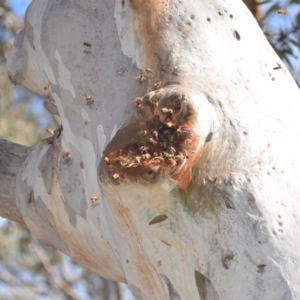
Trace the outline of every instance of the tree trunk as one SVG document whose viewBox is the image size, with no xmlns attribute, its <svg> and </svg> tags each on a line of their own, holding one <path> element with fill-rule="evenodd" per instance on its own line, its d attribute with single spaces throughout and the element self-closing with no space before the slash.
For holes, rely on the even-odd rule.
<svg viewBox="0 0 300 300">
<path fill-rule="evenodd" d="M 299 210 L 300 145 L 299 90 L 288 72 L 265 38 L 254 19 L 242 2 L 213 0 L 159 1 L 126 0 L 118 1 L 61 1 L 33 0 L 26 14 L 25 29 L 17 37 L 8 62 L 8 73 L 14 83 L 21 84 L 46 97 L 53 113 L 59 115 L 62 126 L 53 133 L 51 138 L 41 142 L 32 148 L 17 176 L 16 187 L 17 203 L 23 219 L 29 229 L 37 238 L 74 258 L 79 264 L 108 279 L 128 283 L 136 299 L 266 299 L 300 299 L 300 258 L 298 251 L 300 240 Z"/>
</svg>

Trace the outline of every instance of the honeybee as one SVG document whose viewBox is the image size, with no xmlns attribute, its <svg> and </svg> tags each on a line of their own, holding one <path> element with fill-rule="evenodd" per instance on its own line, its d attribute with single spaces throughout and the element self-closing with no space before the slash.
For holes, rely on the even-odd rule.
<svg viewBox="0 0 300 300">
<path fill-rule="evenodd" d="M 114 175 L 112 176 L 114 180 L 117 180 L 119 178 L 119 174 L 115 173 L 116 174 L 112 174 Z"/>
<path fill-rule="evenodd" d="M 158 137 L 158 132 L 154 130 L 152 133 L 157 140 Z"/>
<path fill-rule="evenodd" d="M 107 157 L 105 157 L 104 160 L 106 163 L 109 163 L 109 158 Z"/>
<path fill-rule="evenodd" d="M 146 68 L 145 71 L 149 73 L 152 73 L 152 69 L 148 68 Z"/>
<path fill-rule="evenodd" d="M 170 128 L 174 125 L 173 124 L 172 122 L 166 122 L 165 125 Z"/>
<path fill-rule="evenodd" d="M 141 146 L 139 149 L 142 153 L 146 153 L 149 148 L 145 146 Z"/>
<path fill-rule="evenodd" d="M 49 90 L 50 84 L 50 83 L 49 83 L 45 85 L 44 88 L 45 92 L 48 88 Z"/>
<path fill-rule="evenodd" d="M 151 144 L 156 145 L 158 143 L 152 138 L 150 138 L 149 141 Z"/>
<path fill-rule="evenodd" d="M 177 164 L 177 163 L 173 158 L 169 158 L 168 161 L 168 162 L 174 166 L 178 165 Z"/>
<path fill-rule="evenodd" d="M 138 108 L 139 107 L 143 104 L 143 98 L 139 97 L 138 96 L 135 100 L 135 102 Z"/>
<path fill-rule="evenodd" d="M 278 14 L 285 15 L 287 15 L 287 11 L 283 9 L 279 9 L 281 10 L 278 10 Z"/>
<path fill-rule="evenodd" d="M 69 151 L 65 152 L 64 151 L 63 158 L 70 158 L 71 154 L 71 152 Z"/>
<path fill-rule="evenodd" d="M 141 161 L 141 157 L 140 156 L 136 156 L 134 160 L 136 163 L 140 163 Z"/>
<path fill-rule="evenodd" d="M 176 153 L 176 149 L 175 148 L 171 146 L 169 149 L 169 153 L 173 155 Z"/>
<path fill-rule="evenodd" d="M 176 154 L 175 159 L 177 159 L 178 161 L 182 161 L 184 159 L 184 155 L 181 153 L 177 155 Z"/>
<path fill-rule="evenodd" d="M 146 154 L 141 155 L 141 157 L 143 160 L 147 160 L 151 158 L 151 155 L 148 153 L 144 153 Z"/>
<path fill-rule="evenodd" d="M 141 83 L 146 80 L 147 80 L 147 79 L 145 76 L 141 75 L 137 78 L 140 83 Z"/>
<path fill-rule="evenodd" d="M 89 199 L 93 202 L 94 202 L 100 199 L 100 197 L 98 196 L 93 196 Z"/>
<path fill-rule="evenodd" d="M 86 96 L 86 99 L 87 103 L 92 103 L 94 100 L 95 96 L 92 94 L 90 94 Z"/>
<path fill-rule="evenodd" d="M 162 162 L 164 161 L 164 158 L 161 156 L 157 156 L 152 159 L 157 160 L 159 161 Z"/>
<path fill-rule="evenodd" d="M 85 42 L 82 44 L 87 47 L 91 47 L 91 43 Z"/>
<path fill-rule="evenodd" d="M 154 90 L 159 89 L 159 88 L 161 84 L 161 82 L 157 82 L 159 83 L 155 83 L 153 86 L 153 88 Z"/>
<path fill-rule="evenodd" d="M 46 131 L 48 132 L 51 137 L 53 137 L 55 134 L 53 130 L 49 128 L 47 128 Z"/>
</svg>

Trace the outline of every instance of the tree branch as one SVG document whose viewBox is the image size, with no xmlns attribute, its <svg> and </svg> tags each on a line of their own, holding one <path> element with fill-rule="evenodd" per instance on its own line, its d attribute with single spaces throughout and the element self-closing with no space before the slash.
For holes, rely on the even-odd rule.
<svg viewBox="0 0 300 300">
<path fill-rule="evenodd" d="M 0 140 L 0 183 L 1 181 L 0 190 L 0 216 L 11 220 L 19 223 L 25 226 L 25 224 L 17 206 L 16 201 L 15 193 L 16 189 L 16 177 L 19 170 L 23 162 L 27 156 L 30 148 L 20 145 L 4 140 Z"/>
</svg>

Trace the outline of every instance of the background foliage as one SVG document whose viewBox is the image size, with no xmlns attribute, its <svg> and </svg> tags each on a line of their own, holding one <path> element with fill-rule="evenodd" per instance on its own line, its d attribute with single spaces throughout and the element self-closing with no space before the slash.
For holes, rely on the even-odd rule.
<svg viewBox="0 0 300 300">
<path fill-rule="evenodd" d="M 123 285 L 103 279 L 86 271 L 69 258 L 54 250 L 38 242 L 27 230 L 16 224 L 2 219 L 0 223 L 0 299 L 43 299 L 101 299 L 106 300 L 133 299 L 127 288 Z M 49 127 L 53 128 L 57 127 L 53 118 L 42 106 L 42 99 L 21 87 L 14 87 L 8 80 L 5 69 L 5 61 L 13 42 L 15 34 L 23 28 L 22 20 L 15 16 L 12 12 L 8 1 L 0 0 L 0 137 L 18 143 L 30 146 L 47 136 L 45 129 Z M 300 5 L 299 0 L 289 0 L 285 1 L 269 0 L 258 2 L 254 0 L 244 0 L 263 30 L 270 43 L 294 76 L 296 83 L 300 84 L 299 50 L 300 46 Z"/>
</svg>

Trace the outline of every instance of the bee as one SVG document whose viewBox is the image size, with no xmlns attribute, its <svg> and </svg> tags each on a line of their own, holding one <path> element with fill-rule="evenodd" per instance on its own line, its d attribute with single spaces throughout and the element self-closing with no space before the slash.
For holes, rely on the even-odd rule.
<svg viewBox="0 0 300 300">
<path fill-rule="evenodd" d="M 119 178 L 119 174 L 115 173 L 116 174 L 112 174 L 114 175 L 112 176 L 114 180 L 117 180 Z"/>
<path fill-rule="evenodd" d="M 100 197 L 98 196 L 93 196 L 89 199 L 93 202 L 94 202 L 100 199 Z"/>
<path fill-rule="evenodd" d="M 150 147 L 142 146 L 138 149 L 143 153 L 146 153 L 149 148 Z"/>
<path fill-rule="evenodd" d="M 141 134 L 144 136 L 145 136 L 149 133 L 145 130 L 144 131 L 143 130 Z"/>
<path fill-rule="evenodd" d="M 164 158 L 161 156 L 157 156 L 152 159 L 162 162 L 164 161 Z"/>
<path fill-rule="evenodd" d="M 173 155 L 176 153 L 176 149 L 175 148 L 171 146 L 169 149 L 169 153 Z"/>
<path fill-rule="evenodd" d="M 82 44 L 87 47 L 91 47 L 91 43 L 85 42 Z"/>
<path fill-rule="evenodd" d="M 146 68 L 145 71 L 149 73 L 152 73 L 152 69 L 148 68 Z"/>
<path fill-rule="evenodd" d="M 86 99 L 87 103 L 91 104 L 92 102 L 93 104 L 94 99 L 94 95 L 92 94 L 90 94 L 86 96 Z"/>
<path fill-rule="evenodd" d="M 171 165 L 176 166 L 177 164 L 177 163 L 173 158 L 169 158 L 168 161 Z"/>
<path fill-rule="evenodd" d="M 71 154 L 71 152 L 69 151 L 65 152 L 64 151 L 63 158 L 70 158 Z"/>
<path fill-rule="evenodd" d="M 178 161 L 182 161 L 184 159 L 184 155 L 181 153 L 177 155 L 176 154 L 175 159 L 177 159 Z"/>
<path fill-rule="evenodd" d="M 157 144 L 157 140 L 156 142 L 153 138 L 150 138 L 149 141 L 151 144 L 156 145 Z"/>
<path fill-rule="evenodd" d="M 182 31 L 183 34 L 188 34 L 190 30 L 190 27 L 185 27 Z"/>
<path fill-rule="evenodd" d="M 159 88 L 161 84 L 161 82 L 157 82 L 159 83 L 155 83 L 153 86 L 153 88 L 154 90 L 159 89 Z"/>
<path fill-rule="evenodd" d="M 148 153 L 141 155 L 141 157 L 143 160 L 147 160 L 151 158 L 151 155 Z"/>
<path fill-rule="evenodd" d="M 153 132 L 152 130 L 152 133 L 157 140 L 158 137 L 158 133 L 155 129 Z"/>
<path fill-rule="evenodd" d="M 134 160 L 136 163 L 140 163 L 141 161 L 141 157 L 140 156 L 136 156 Z"/>
<path fill-rule="evenodd" d="M 141 83 L 146 80 L 148 79 L 144 76 L 142 75 L 141 75 L 136 79 Z"/>
<path fill-rule="evenodd" d="M 172 114 L 173 110 L 172 109 L 164 108 L 162 108 L 161 111 L 166 114 L 167 113 L 171 112 Z"/>
<path fill-rule="evenodd" d="M 48 132 L 51 137 L 53 137 L 55 134 L 53 130 L 49 128 L 47 128 L 46 131 Z"/>
<path fill-rule="evenodd" d="M 137 165 L 133 162 L 130 163 L 126 165 L 127 168 L 136 167 Z"/>
<path fill-rule="evenodd" d="M 120 165 L 123 166 L 127 166 L 129 163 L 130 162 L 127 158 L 123 157 L 118 157 L 120 158 L 116 159 L 120 161 Z"/>
<path fill-rule="evenodd" d="M 106 163 L 109 163 L 109 158 L 107 157 L 105 157 L 104 160 Z"/>
<path fill-rule="evenodd" d="M 285 15 L 287 15 L 287 11 L 283 9 L 279 9 L 281 10 L 278 10 L 278 14 Z"/>
<path fill-rule="evenodd" d="M 81 170 L 82 169 L 84 169 L 84 164 L 82 160 L 80 163 Z"/>
<path fill-rule="evenodd" d="M 45 92 L 48 88 L 49 90 L 50 84 L 50 83 L 49 83 L 45 85 L 44 88 Z"/>
<path fill-rule="evenodd" d="M 139 107 L 143 104 L 143 98 L 139 97 L 138 96 L 135 100 L 135 102 L 138 108 Z"/>
<path fill-rule="evenodd" d="M 282 66 L 278 63 L 277 62 L 277 66 L 272 69 L 274 70 L 278 70 L 282 68 Z"/>
<path fill-rule="evenodd" d="M 165 125 L 170 128 L 173 127 L 173 123 L 171 122 L 166 122 Z"/>
</svg>

